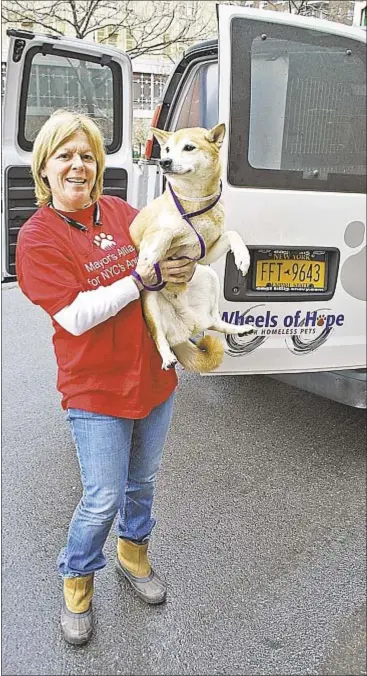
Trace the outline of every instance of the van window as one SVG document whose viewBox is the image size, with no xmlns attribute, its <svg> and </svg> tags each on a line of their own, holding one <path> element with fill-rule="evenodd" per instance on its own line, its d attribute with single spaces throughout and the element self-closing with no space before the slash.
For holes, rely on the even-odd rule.
<svg viewBox="0 0 367 676">
<path fill-rule="evenodd" d="M 249 185 L 295 189 L 362 192 L 366 173 L 366 94 L 365 65 L 361 53 L 361 43 L 336 36 L 292 27 L 263 24 L 262 29 L 254 26 L 257 35 L 249 35 L 240 19 L 234 31 L 232 50 L 233 57 L 230 156 L 230 182 L 236 185 Z M 238 48 L 245 40 L 250 40 L 251 50 Z"/>
<path fill-rule="evenodd" d="M 109 150 L 121 142 L 121 126 L 115 123 L 121 118 L 116 106 L 122 105 L 114 98 L 114 78 L 119 77 L 118 69 L 114 69 L 112 64 L 102 65 L 95 59 L 65 52 L 43 55 L 37 47 L 28 51 L 24 74 L 22 96 L 24 90 L 26 104 L 20 112 L 19 139 L 21 147 L 27 150 L 31 149 L 34 140 L 42 125 L 54 111 L 61 108 L 75 110 L 88 114 L 99 124 Z"/>
<path fill-rule="evenodd" d="M 186 82 L 182 92 L 176 105 L 177 116 L 174 115 L 170 128 L 173 130 L 192 127 L 201 127 L 210 128 L 214 126 L 218 123 L 218 63 L 202 63 L 195 66 Z"/>
</svg>

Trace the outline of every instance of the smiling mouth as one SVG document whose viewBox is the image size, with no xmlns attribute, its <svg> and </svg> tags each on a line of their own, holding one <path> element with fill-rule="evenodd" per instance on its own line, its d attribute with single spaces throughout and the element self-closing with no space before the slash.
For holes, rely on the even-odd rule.
<svg viewBox="0 0 367 676">
<path fill-rule="evenodd" d="M 72 184 L 79 185 L 83 185 L 88 181 L 85 179 L 71 179 L 67 178 L 66 181 Z"/>
</svg>

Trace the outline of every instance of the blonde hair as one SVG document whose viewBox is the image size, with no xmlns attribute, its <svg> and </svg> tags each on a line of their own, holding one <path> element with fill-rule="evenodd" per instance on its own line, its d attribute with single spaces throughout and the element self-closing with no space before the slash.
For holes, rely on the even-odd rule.
<svg viewBox="0 0 367 676">
<path fill-rule="evenodd" d="M 62 110 L 56 110 L 41 128 L 35 140 L 33 150 L 31 168 L 35 186 L 35 192 L 38 206 L 43 206 L 50 202 L 52 194 L 46 178 L 42 178 L 41 173 L 47 161 L 61 145 L 78 131 L 83 131 L 87 137 L 96 160 L 97 168 L 96 180 L 91 193 L 92 202 L 98 200 L 102 193 L 103 187 L 103 176 L 105 165 L 105 154 L 103 137 L 96 123 L 86 115 L 72 111 Z"/>
</svg>

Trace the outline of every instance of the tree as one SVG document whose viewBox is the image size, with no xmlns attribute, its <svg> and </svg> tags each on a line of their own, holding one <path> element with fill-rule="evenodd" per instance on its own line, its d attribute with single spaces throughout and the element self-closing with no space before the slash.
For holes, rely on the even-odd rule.
<svg viewBox="0 0 367 676">
<path fill-rule="evenodd" d="M 133 122 L 133 149 L 137 157 L 142 157 L 146 141 L 148 137 L 151 123 L 150 119 L 144 118 L 135 118 Z"/>
<path fill-rule="evenodd" d="M 264 3 L 258 0 L 254 0 L 253 7 L 269 10 L 282 11 L 286 11 L 297 15 L 308 16 L 314 16 L 351 25 L 354 5 L 354 0 L 285 0 L 282 2 L 276 2 L 276 0 L 266 0 Z M 243 6 L 249 6 L 248 0 L 224 0 L 226 4 L 231 4 Z"/>
<path fill-rule="evenodd" d="M 315 14 L 323 18 L 335 21 L 348 22 L 348 10 L 353 11 L 354 1 L 342 0 L 328 0 L 326 1 L 322 0 L 318 1 L 314 0 L 287 0 L 288 10 L 290 12 L 298 15 L 309 16 L 315 16 Z M 270 2 L 267 4 L 275 4 Z"/>
<path fill-rule="evenodd" d="M 212 23 L 210 17 L 205 19 L 203 10 L 205 3 L 197 1 L 187 2 L 168 0 L 151 0 L 147 2 L 135 2 L 131 0 L 42 0 L 33 2 L 29 0 L 3 0 L 1 8 L 2 21 L 6 24 L 31 25 L 33 29 L 38 28 L 56 35 L 67 33 L 81 39 L 94 37 L 96 31 L 104 31 L 104 36 L 100 41 L 109 42 L 122 31 L 126 31 L 127 41 L 126 51 L 132 59 L 145 54 L 160 55 L 172 45 L 186 46 L 205 37 L 208 27 Z"/>
</svg>

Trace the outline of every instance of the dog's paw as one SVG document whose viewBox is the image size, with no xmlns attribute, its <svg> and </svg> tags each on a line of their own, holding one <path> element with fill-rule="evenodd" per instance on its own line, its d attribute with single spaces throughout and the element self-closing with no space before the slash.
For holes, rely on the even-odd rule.
<svg viewBox="0 0 367 676">
<path fill-rule="evenodd" d="M 249 326 L 241 325 L 233 325 L 233 326 L 229 332 L 228 330 L 228 335 L 238 335 L 239 337 L 247 335 L 250 335 L 254 333 L 254 331 L 253 327 Z"/>
<path fill-rule="evenodd" d="M 247 248 L 239 250 L 233 252 L 236 267 L 240 270 L 243 276 L 246 275 L 250 265 L 250 256 Z"/>
<path fill-rule="evenodd" d="M 168 370 L 174 368 L 178 361 L 175 355 L 172 351 L 167 351 L 167 353 L 163 356 L 162 354 L 162 370 Z"/>
<path fill-rule="evenodd" d="M 174 359 L 168 362 L 164 361 L 163 363 L 162 361 L 162 370 L 169 370 L 174 368 L 178 362 L 178 361 L 174 356 Z"/>
</svg>

